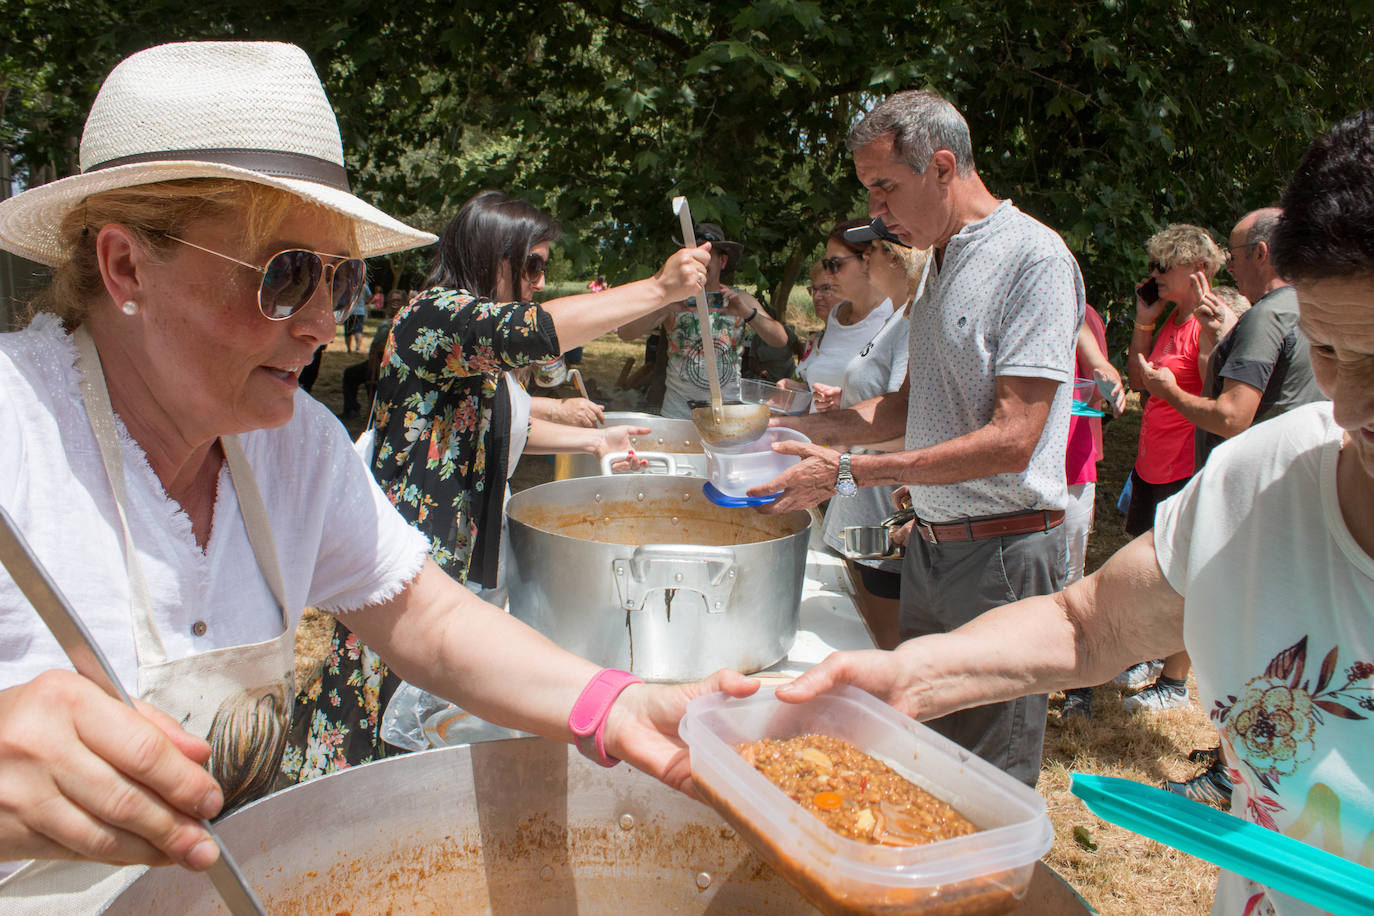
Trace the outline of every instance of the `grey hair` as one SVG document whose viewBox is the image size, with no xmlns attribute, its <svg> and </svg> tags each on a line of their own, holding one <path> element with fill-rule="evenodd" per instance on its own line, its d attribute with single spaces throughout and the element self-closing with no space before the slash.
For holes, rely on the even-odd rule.
<svg viewBox="0 0 1374 916">
<path fill-rule="evenodd" d="M 891 135 L 895 155 L 918 174 L 923 174 L 934 153 L 942 149 L 948 150 L 955 156 L 957 175 L 966 176 L 975 171 L 970 136 L 966 120 L 950 102 L 933 92 L 910 90 L 892 95 L 868 112 L 850 131 L 846 139 L 847 150 L 854 152 L 886 135 Z"/>
<path fill-rule="evenodd" d="M 1256 211 L 1257 217 L 1250 228 L 1246 238 L 1246 244 L 1249 248 L 1253 248 L 1262 242 L 1272 249 L 1272 240 L 1283 211 L 1275 206 Z"/>
</svg>

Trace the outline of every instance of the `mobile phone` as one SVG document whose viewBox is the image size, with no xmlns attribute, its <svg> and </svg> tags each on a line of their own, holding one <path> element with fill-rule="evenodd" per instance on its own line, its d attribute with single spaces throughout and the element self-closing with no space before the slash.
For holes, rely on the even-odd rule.
<svg viewBox="0 0 1374 916">
<path fill-rule="evenodd" d="M 1139 286 L 1136 291 L 1141 300 L 1147 305 L 1151 305 L 1158 301 L 1159 297 L 1159 291 L 1157 279 L 1152 277 L 1144 283 Z"/>
<path fill-rule="evenodd" d="M 724 291 L 708 291 L 706 294 L 708 308 L 713 309 L 721 309 L 725 308 Z"/>
</svg>

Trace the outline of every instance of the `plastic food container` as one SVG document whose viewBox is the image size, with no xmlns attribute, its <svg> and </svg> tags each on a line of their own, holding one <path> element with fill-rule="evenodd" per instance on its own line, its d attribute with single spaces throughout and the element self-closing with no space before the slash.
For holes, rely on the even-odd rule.
<svg viewBox="0 0 1374 916">
<path fill-rule="evenodd" d="M 787 388 L 762 380 L 745 378 L 740 380 L 740 397 L 744 403 L 766 404 L 773 412 L 794 415 L 805 414 L 809 409 L 812 395 L 806 390 Z"/>
<path fill-rule="evenodd" d="M 809 438 L 800 432 L 780 427 L 770 427 L 759 438 L 743 445 L 729 447 L 713 446 L 703 441 L 709 481 L 724 495 L 734 497 L 744 497 L 750 488 L 768 482 L 800 460 L 798 456 L 775 453 L 771 447 L 773 443 L 784 441 L 810 442 Z"/>
<path fill-rule="evenodd" d="M 717 810 L 768 863 L 826 914 L 905 913 L 927 916 L 988 916 L 1012 910 L 1025 894 L 1036 863 L 1052 846 L 1053 834 L 1043 799 L 1034 791 L 930 729 L 903 716 L 865 692 L 842 686 L 803 705 L 776 701 L 773 688 L 762 688 L 752 698 L 732 699 L 718 692 L 691 701 L 679 729 L 688 746 L 697 793 Z M 884 762 L 912 782 L 951 805 L 980 829 L 972 835 L 906 848 L 869 845 L 840 836 L 783 793 L 738 754 L 737 745 L 762 738 L 784 738 L 821 733 L 846 740 Z"/>
</svg>

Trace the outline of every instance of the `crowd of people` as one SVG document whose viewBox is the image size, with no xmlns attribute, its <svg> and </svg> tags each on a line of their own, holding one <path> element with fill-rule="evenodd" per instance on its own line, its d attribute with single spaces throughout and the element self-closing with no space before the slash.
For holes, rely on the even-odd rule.
<svg viewBox="0 0 1374 916">
<path fill-rule="evenodd" d="M 855 684 L 1034 787 L 1052 691 L 1065 691 L 1061 717 L 1092 717 L 1092 686 L 1114 679 L 1138 690 L 1123 702 L 1146 715 L 1189 704 L 1188 672 L 1219 736 L 1197 777 L 1171 788 L 1366 864 L 1374 824 L 1374 783 L 1359 763 L 1374 734 L 1374 462 L 1374 111 L 1353 116 L 1312 141 L 1279 205 L 1242 214 L 1222 246 L 1200 225 L 1173 223 L 1146 240 L 1123 381 L 1074 256 L 1059 235 L 983 183 L 963 116 L 934 92 L 897 92 L 861 117 L 846 139 L 870 218 L 835 221 L 808 284 L 822 330 L 806 341 L 734 282 L 746 248 L 707 222 L 648 279 L 535 303 L 560 226 L 550 215 L 498 190 L 469 198 L 438 239 L 388 217 L 348 191 L 335 119 L 305 52 L 283 43 L 186 43 L 155 47 L 122 61 L 100 89 L 80 145 L 81 172 L 0 203 L 0 246 L 53 267 L 53 281 L 29 327 L 0 339 L 0 498 L 142 705 L 132 711 L 75 674 L 9 577 L 0 586 L 0 909 L 20 913 L 92 908 L 126 883 L 138 863 L 207 868 L 218 855 L 199 821 L 289 784 L 388 754 L 376 727 L 387 698 L 403 678 L 492 721 L 567 741 L 605 766 L 622 759 L 681 789 L 691 780 L 677 726 L 689 699 L 715 689 L 745 697 L 758 684 L 732 671 L 689 685 L 651 685 L 569 654 L 501 611 L 506 480 L 524 452 L 625 453 L 620 470 L 639 470 L 627 426 L 609 426 L 595 401 L 530 397 L 528 375 L 604 333 L 649 342 L 663 381 L 662 415 L 682 418 L 710 392 L 695 295 L 705 292 L 720 387 L 735 397 L 745 368 L 811 394 L 809 413 L 772 419 L 811 439 L 775 445 L 801 460 L 751 495 L 776 497 L 762 513 L 825 505 L 822 540 L 843 553 L 843 531 L 907 508 L 900 558 L 850 560 L 850 574 L 876 649 L 835 653 L 776 694 L 800 703 L 839 683 Z M 366 359 L 346 368 L 342 417 L 369 417 L 359 443 L 303 387 L 342 322 L 346 351 L 362 353 L 368 257 L 438 242 L 424 290 L 388 295 Z M 1104 421 L 1124 409 L 1126 381 L 1143 399 L 1137 456 L 1120 503 L 1132 542 L 1085 576 Z M 294 626 L 307 605 L 336 615 L 323 679 L 293 684 Z M 1223 871 L 1213 912 L 1306 914 L 1304 903 Z M 1226 268 L 1237 288 L 1212 285 Z"/>
</svg>

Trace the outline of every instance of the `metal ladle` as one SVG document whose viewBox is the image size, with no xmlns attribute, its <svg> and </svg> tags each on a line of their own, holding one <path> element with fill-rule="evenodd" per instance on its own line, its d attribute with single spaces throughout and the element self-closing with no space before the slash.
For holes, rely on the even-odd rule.
<svg viewBox="0 0 1374 916">
<path fill-rule="evenodd" d="M 697 289 L 695 298 L 700 329 L 704 367 L 710 389 L 711 406 L 691 409 L 691 419 L 703 441 L 714 446 L 732 446 L 741 445 L 758 439 L 767 428 L 771 411 L 766 404 L 723 404 L 716 358 L 715 345 L 704 287 Z M 690 208 L 685 197 L 679 196 L 673 199 L 673 210 L 680 220 L 683 244 L 688 247 L 696 247 Z"/>
<path fill-rule="evenodd" d="M 77 672 L 93 682 L 108 694 L 133 708 L 134 704 L 117 679 L 113 669 L 81 620 L 35 555 L 10 515 L 0 505 L 0 562 L 55 637 Z M 267 916 L 265 911 L 220 837 L 206 819 L 199 821 L 219 849 L 219 858 L 205 872 L 232 916 Z"/>
</svg>

